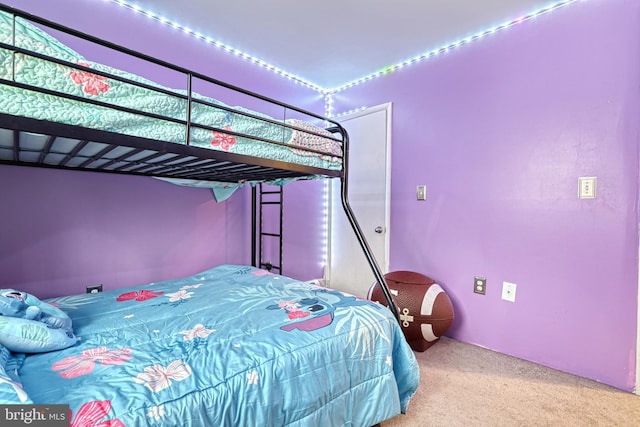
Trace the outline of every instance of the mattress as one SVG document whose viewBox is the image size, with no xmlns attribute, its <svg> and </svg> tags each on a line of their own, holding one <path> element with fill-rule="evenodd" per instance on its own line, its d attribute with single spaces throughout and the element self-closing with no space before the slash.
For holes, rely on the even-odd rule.
<svg viewBox="0 0 640 427">
<path fill-rule="evenodd" d="M 340 142 L 329 138 L 333 135 L 320 126 L 298 119 L 275 119 L 265 114 L 239 107 L 231 107 L 213 98 L 192 94 L 193 102 L 189 111 L 186 91 L 173 90 L 136 75 L 90 61 L 55 38 L 21 18 L 16 18 L 14 28 L 12 15 L 0 10 L 0 43 L 29 51 L 12 53 L 10 48 L 0 48 L 0 79 L 11 80 L 27 86 L 17 87 L 4 84 L 0 85 L 0 112 L 8 114 L 68 124 L 185 145 L 187 132 L 186 120 L 190 117 L 189 143 L 194 146 L 317 167 L 337 170 L 341 168 L 342 148 Z M 9 145 L 0 146 L 0 159 L 13 155 Z M 45 88 L 48 92 L 42 93 L 28 87 Z M 64 62 L 59 64 L 45 58 L 55 58 Z M 64 147 L 59 147 L 60 154 L 64 155 Z M 152 116 L 145 116 L 136 112 L 145 112 Z M 33 56 L 31 51 L 45 57 Z M 125 110 L 114 109 L 117 105 Z M 60 95 L 69 95 L 71 100 Z"/>
<path fill-rule="evenodd" d="M 406 342 L 397 322 L 386 307 L 347 294 L 246 266 L 222 265 L 189 277 L 99 293 L 61 297 L 48 301 L 68 313 L 79 341 L 75 346 L 63 350 L 25 356 L 18 373 L 29 402 L 70 405 L 73 425 L 137 425 L 195 426 L 371 426 L 405 411 L 419 383 L 419 369 L 414 355 Z"/>
</svg>

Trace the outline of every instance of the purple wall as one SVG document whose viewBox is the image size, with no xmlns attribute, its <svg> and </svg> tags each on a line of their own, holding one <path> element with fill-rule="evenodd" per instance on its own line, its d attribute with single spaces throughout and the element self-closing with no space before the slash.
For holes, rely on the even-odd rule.
<svg viewBox="0 0 640 427">
<path fill-rule="evenodd" d="M 148 178 L 4 166 L 0 166 L 0 178 L 4 184 L 0 189 L 0 272 L 0 287 L 16 287 L 46 297 L 82 292 L 88 284 L 103 283 L 106 289 L 184 276 L 221 263 L 250 263 L 250 191 L 242 190 L 225 203 L 215 203 L 209 190 L 180 187 Z M 58 0 L 51 2 L 36 0 L 7 0 L 6 4 L 176 64 L 313 111 L 323 112 L 324 100 L 318 93 L 235 57 L 110 2 L 98 0 Z M 318 236 L 307 232 L 310 241 L 305 246 L 298 237 L 314 220 L 298 215 L 295 203 L 287 207 L 287 232 L 294 238 L 284 246 L 289 275 L 305 278 L 316 277 L 320 274 Z M 134 72 L 171 87 L 180 87 L 183 81 L 178 75 L 90 47 L 84 42 L 64 40 L 89 59 Z M 232 105 L 239 104 L 276 116 L 280 112 L 262 110 L 262 103 L 248 103 L 244 98 L 209 92 L 204 87 L 202 93 L 215 96 Z M 302 204 L 315 213 L 320 209 L 321 196 Z M 303 191 L 297 182 L 289 192 L 312 191 L 313 183 Z"/>
<path fill-rule="evenodd" d="M 58 171 L 4 165 L 0 167 L 0 181 L 6 184 L 0 188 L 1 207 L 0 287 L 11 287 L 29 291 L 43 298 L 84 292 L 86 284 L 101 283 L 108 289 L 193 274 L 223 262 L 242 262 L 246 257 L 242 241 L 248 238 L 243 232 L 244 203 L 216 203 L 209 190 L 185 188 L 150 178 L 71 171 Z"/>
<path fill-rule="evenodd" d="M 638 148 L 640 124 L 640 3 L 631 0 L 582 1 L 414 66 L 336 94 L 336 112 L 393 101 L 393 142 L 390 270 L 410 269 L 428 274 L 444 285 L 456 307 L 456 321 L 449 333 L 452 337 L 629 390 L 634 389 L 638 290 Z M 597 200 L 577 200 L 578 176 L 598 176 Z M 518 284 L 516 303 L 501 300 L 502 281 Z M 487 277 L 487 296 L 473 294 L 473 278 L 477 275 Z M 427 184 L 428 202 L 415 201 L 416 185 Z"/>
<path fill-rule="evenodd" d="M 303 280 L 322 278 L 324 273 L 323 268 L 324 223 L 322 218 L 323 208 L 323 197 L 325 181 L 303 181 L 287 184 L 284 188 L 285 211 L 284 216 L 284 241 L 283 256 L 284 274 Z"/>
</svg>

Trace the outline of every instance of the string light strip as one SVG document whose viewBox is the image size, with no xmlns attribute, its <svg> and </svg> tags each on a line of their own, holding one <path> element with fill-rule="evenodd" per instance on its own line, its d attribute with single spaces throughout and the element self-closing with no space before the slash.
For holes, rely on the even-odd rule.
<svg viewBox="0 0 640 427">
<path fill-rule="evenodd" d="M 258 58 L 234 48 L 172 21 L 124 0 L 107 0 L 132 11 L 147 17 L 181 32 L 212 45 L 222 50 L 267 69 L 296 83 L 314 90 L 318 92 L 326 92 L 326 90 L 317 85 L 268 63 Z"/>
<path fill-rule="evenodd" d="M 369 107 L 363 106 L 336 114 L 333 113 L 333 107 L 334 101 L 332 93 L 325 93 L 325 117 L 334 119 L 338 118 L 355 113 L 365 110 L 365 109 Z M 329 127 L 329 122 L 325 124 Z"/>
<path fill-rule="evenodd" d="M 491 28 L 442 47 L 434 49 L 394 65 L 388 66 L 382 69 L 332 89 L 323 88 L 296 75 L 290 73 L 253 56 L 188 28 L 140 7 L 125 0 L 104 0 L 109 1 L 161 23 L 214 46 L 224 51 L 258 65 L 288 79 L 325 95 L 325 99 L 332 94 L 345 90 L 414 64 L 447 52 L 456 48 L 506 29 L 520 23 L 534 19 L 540 16 L 580 0 L 560 0 L 546 7 Z"/>
<path fill-rule="evenodd" d="M 329 226 L 330 186 L 331 180 L 325 179 L 323 182 L 322 214 L 322 231 L 321 254 L 320 267 L 326 268 L 328 262 L 329 252 Z"/>
<path fill-rule="evenodd" d="M 331 118 L 337 118 L 364 110 L 367 107 L 362 107 L 335 115 L 333 115 L 333 94 L 342 91 L 423 61 L 511 27 L 517 24 L 534 19 L 540 16 L 568 5 L 579 0 L 562 0 L 524 16 L 520 17 L 444 46 L 424 53 L 397 64 L 386 67 L 380 70 L 347 83 L 333 89 L 323 88 L 300 77 L 285 71 L 262 60 L 190 29 L 126 1 L 122 0 L 106 0 L 117 4 L 214 46 L 243 59 L 249 61 L 305 87 L 312 89 L 323 94 L 325 99 L 325 116 Z M 329 183 L 325 182 L 323 198 L 323 236 L 321 262 L 322 266 L 326 266 L 328 255 L 328 229 Z"/>
<path fill-rule="evenodd" d="M 425 60 L 445 53 L 451 50 L 488 36 L 511 27 L 517 24 L 534 19 L 540 16 L 580 0 L 562 0 L 524 16 L 519 17 L 503 24 L 488 29 L 445 46 L 424 53 L 394 65 L 388 66 L 380 70 L 355 80 L 333 89 L 327 90 L 331 94 L 339 92 L 369 81 L 403 68 L 421 62 Z"/>
<path fill-rule="evenodd" d="M 333 94 L 329 92 L 324 94 L 325 102 L 325 117 L 331 118 L 332 116 L 334 98 L 333 100 Z"/>
<path fill-rule="evenodd" d="M 363 106 L 358 108 L 349 110 L 344 112 L 329 116 L 331 117 L 329 118 L 338 118 L 342 117 L 362 111 L 366 110 L 369 107 Z"/>
</svg>

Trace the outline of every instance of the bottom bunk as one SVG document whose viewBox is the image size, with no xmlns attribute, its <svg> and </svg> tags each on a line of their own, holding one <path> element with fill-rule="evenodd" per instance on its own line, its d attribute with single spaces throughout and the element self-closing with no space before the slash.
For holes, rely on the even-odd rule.
<svg viewBox="0 0 640 427">
<path fill-rule="evenodd" d="M 47 301 L 69 314 L 78 343 L 62 350 L 27 355 L 15 354 L 3 358 L 7 372 L 19 367 L 13 379 L 16 403 L 70 404 L 72 425 L 256 426 L 371 426 L 404 412 L 419 383 L 419 369 L 415 358 L 391 312 L 383 306 L 343 293 L 246 266 L 223 265 L 189 277 L 99 293 L 61 297 Z"/>
</svg>

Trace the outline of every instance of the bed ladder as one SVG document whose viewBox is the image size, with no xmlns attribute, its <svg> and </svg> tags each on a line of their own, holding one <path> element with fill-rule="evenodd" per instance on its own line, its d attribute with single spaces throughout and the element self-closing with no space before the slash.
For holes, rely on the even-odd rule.
<svg viewBox="0 0 640 427">
<path fill-rule="evenodd" d="M 263 188 L 263 184 L 252 187 L 252 259 L 253 265 L 270 271 L 274 269 L 280 274 L 282 274 L 283 226 L 283 186 L 273 186 L 269 185 L 272 189 Z M 273 230 L 269 231 L 265 231 L 265 220 L 265 215 L 264 210 L 265 206 L 278 206 L 278 226 L 277 233 Z M 269 259 L 265 261 L 263 255 L 263 249 L 266 237 L 272 243 L 276 238 L 278 243 L 277 260 L 277 264 L 273 264 L 273 258 Z M 256 216 L 257 206 L 259 206 L 259 216 L 256 224 Z M 273 257 L 273 250 L 268 253 Z M 273 208 L 268 210 L 272 212 Z"/>
</svg>

